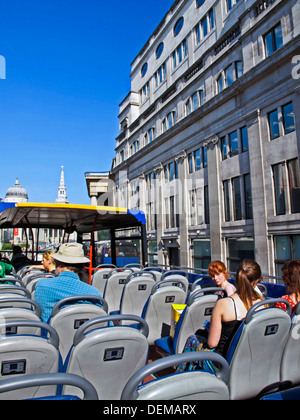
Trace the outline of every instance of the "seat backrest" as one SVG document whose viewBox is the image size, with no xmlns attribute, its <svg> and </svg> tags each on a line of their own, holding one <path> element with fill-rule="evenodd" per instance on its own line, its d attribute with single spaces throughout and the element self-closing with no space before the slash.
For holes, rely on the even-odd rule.
<svg viewBox="0 0 300 420">
<path fill-rule="evenodd" d="M 38 303 L 30 299 L 19 297 L 14 298 L 0 298 L 0 319 L 6 322 L 11 321 L 23 320 L 40 321 L 41 313 L 41 309 Z M 32 327 L 20 326 L 22 327 L 5 328 L 6 335 L 15 335 L 28 334 L 32 333 Z M 38 329 L 33 333 L 37 334 Z"/>
<path fill-rule="evenodd" d="M 132 376 L 125 386 L 121 396 L 121 400 L 229 400 L 229 391 L 227 385 L 229 378 L 229 367 L 225 359 L 216 353 L 198 351 L 200 352 L 184 353 L 163 358 L 149 364 Z M 202 361 L 205 360 L 211 361 L 218 366 L 218 373 L 215 375 L 201 371 L 196 371 L 176 373 L 166 376 L 160 377 L 139 387 L 143 380 L 159 371 L 178 365 L 185 362 L 196 361 Z"/>
<path fill-rule="evenodd" d="M 268 299 L 253 306 L 248 312 L 244 321 L 235 335 L 229 348 L 227 356 L 227 360 L 230 366 L 230 379 L 229 383 L 230 395 L 230 399 L 236 400 L 254 398 L 269 388 L 279 384 L 280 378 L 280 365 L 284 348 L 286 344 L 291 324 L 290 313 L 290 306 L 289 313 L 277 308 L 271 307 L 257 311 L 267 304 L 271 305 L 283 299 Z"/>
<path fill-rule="evenodd" d="M 195 333 L 199 329 L 203 328 L 206 321 L 210 322 L 212 313 L 215 305 L 221 294 L 226 298 L 227 296 L 226 290 L 214 287 L 213 288 L 201 289 L 196 289 L 189 297 L 186 307 L 181 315 L 177 324 L 174 337 L 173 347 L 175 353 L 182 353 L 187 339 L 187 338 Z"/>
<path fill-rule="evenodd" d="M 173 279 L 167 279 L 155 284 L 147 301 L 143 310 L 142 316 L 149 326 L 149 334 L 148 339 L 149 345 L 154 345 L 155 340 L 169 335 L 171 322 L 171 306 L 174 304 L 184 304 L 186 299 L 186 285 L 180 280 L 176 281 L 177 286 L 173 286 Z"/>
<path fill-rule="evenodd" d="M 30 299 L 31 297 L 31 293 L 26 288 L 15 285 L 0 285 L 0 298 L 1 296 L 6 297 L 13 297 L 17 295 L 19 297 L 21 296 L 26 297 Z"/>
<path fill-rule="evenodd" d="M 156 281 L 158 282 L 162 280 L 161 279 L 163 273 L 163 269 L 158 267 L 147 267 L 142 270 L 142 271 L 147 272 L 149 272 L 150 271 L 154 273 L 156 277 Z"/>
<path fill-rule="evenodd" d="M 77 374 L 89 380 L 97 391 L 100 400 L 118 400 L 127 381 L 133 374 L 147 363 L 148 354 L 149 348 L 147 339 L 148 327 L 144 320 L 135 316 L 117 315 L 92 320 L 83 325 L 76 333 L 74 339 L 74 345 L 66 362 L 65 369 L 66 373 Z M 96 328 L 96 324 L 112 321 L 124 320 L 127 319 L 142 324 L 141 330 L 128 326 L 112 326 L 104 328 Z M 73 395 L 77 391 L 67 386 L 65 392 Z M 94 327 L 92 331 L 85 332 L 92 327 Z"/>
<path fill-rule="evenodd" d="M 53 274 L 49 273 L 33 273 L 35 274 L 31 274 L 27 280 L 26 288 L 31 294 L 31 296 L 33 296 L 36 285 L 38 282 L 40 280 L 44 278 L 52 278 L 57 277 Z"/>
<path fill-rule="evenodd" d="M 107 302 L 110 312 L 119 311 L 121 298 L 124 286 L 127 282 L 127 276 L 134 271 L 131 269 L 114 269 L 109 275 L 106 281 L 105 287 L 104 291 L 103 296 Z"/>
<path fill-rule="evenodd" d="M 106 301 L 102 298 L 97 296 L 73 296 L 60 300 L 53 308 L 49 323 L 57 332 L 59 336 L 59 349 L 62 358 L 64 361 L 73 343 L 74 335 L 81 325 L 90 320 L 102 316 L 107 316 L 108 308 Z"/>
<path fill-rule="evenodd" d="M 291 327 L 289 333 L 288 340 L 284 349 L 283 355 L 281 363 L 281 373 L 280 377 L 283 384 L 290 386 L 295 386 L 300 384 L 300 372 L 299 368 L 300 360 L 300 353 L 299 349 L 300 339 L 300 304 L 298 303 L 296 307 L 295 312 L 292 318 Z"/>
<path fill-rule="evenodd" d="M 115 269 L 117 267 L 116 266 L 108 264 L 104 264 L 97 266 L 94 271 L 94 273 L 92 277 L 92 286 L 96 288 L 100 293 L 103 297 L 106 281 L 111 271 Z"/>
<path fill-rule="evenodd" d="M 39 331 L 46 330 L 49 336 L 48 338 L 42 337 L 41 334 L 37 335 L 1 335 L 0 340 L 0 382 L 4 379 L 15 378 L 20 376 L 47 373 L 57 373 L 59 370 L 59 360 L 60 362 L 58 347 L 59 339 L 55 330 L 47 324 L 42 322 L 22 320 L 23 321 L 13 321 L 5 322 L 4 328 L 10 328 L 31 327 L 34 333 L 38 329 Z M 39 386 L 25 390 L 13 391 L 0 394 L 0 399 L 8 400 L 15 399 L 26 399 L 40 396 L 40 391 Z M 52 386 L 45 391 L 50 395 L 56 391 L 56 387 Z"/>
<path fill-rule="evenodd" d="M 142 315 L 143 309 L 149 297 L 153 287 L 156 282 L 155 274 L 149 271 L 149 272 L 140 271 L 132 273 L 128 276 L 127 281 L 123 289 L 120 305 L 120 314 L 128 314 L 140 316 Z M 129 322 L 123 321 L 121 325 L 125 325 Z"/>
<path fill-rule="evenodd" d="M 41 276 L 43 276 L 45 273 L 45 271 L 38 269 L 33 269 L 29 271 L 22 277 L 22 281 L 25 287 L 26 287 L 27 283 L 31 280 L 32 276 L 39 274 Z"/>
<path fill-rule="evenodd" d="M 165 275 L 166 273 L 163 274 L 160 281 L 167 280 L 170 282 L 172 281 L 172 283 L 171 284 L 175 286 L 178 285 L 178 281 L 181 281 L 181 285 L 183 283 L 185 286 L 186 294 L 186 298 L 189 292 L 189 281 L 187 277 L 187 276 L 174 272 L 168 272 L 171 274 Z"/>
<path fill-rule="evenodd" d="M 78 376 L 62 373 L 53 373 L 50 374 L 26 375 L 22 377 L 4 380 L 0 381 L 0 394 L 8 392 L 14 392 L 18 390 L 23 390 L 34 387 L 49 387 L 49 385 L 54 386 L 71 385 L 80 389 L 83 395 L 82 400 L 98 400 L 98 396 L 96 391 L 92 385 L 86 380 Z M 62 397 L 59 393 L 50 395 L 43 391 L 44 394 L 35 399 L 42 399 L 61 400 L 80 399 L 80 398 L 69 396 Z"/>
</svg>

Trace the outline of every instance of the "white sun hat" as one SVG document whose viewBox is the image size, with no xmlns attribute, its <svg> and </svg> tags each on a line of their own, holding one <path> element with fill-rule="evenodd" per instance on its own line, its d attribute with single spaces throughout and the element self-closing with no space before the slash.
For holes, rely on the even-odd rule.
<svg viewBox="0 0 300 420">
<path fill-rule="evenodd" d="M 52 255 L 52 259 L 53 258 L 57 261 L 64 263 L 79 264 L 89 263 L 90 261 L 89 259 L 84 256 L 84 254 L 83 245 L 78 243 L 66 243 L 61 245 L 57 253 Z"/>
</svg>

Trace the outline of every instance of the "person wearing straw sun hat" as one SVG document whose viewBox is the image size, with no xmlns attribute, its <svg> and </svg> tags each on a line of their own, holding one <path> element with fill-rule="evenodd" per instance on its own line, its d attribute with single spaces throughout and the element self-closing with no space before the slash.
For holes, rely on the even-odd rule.
<svg viewBox="0 0 300 420">
<path fill-rule="evenodd" d="M 91 261 L 85 257 L 83 247 L 80 243 L 67 243 L 61 245 L 58 251 L 54 254 L 52 256 L 56 263 L 56 271 L 57 277 L 42 279 L 38 281 L 35 291 L 35 301 L 40 305 L 42 312 L 41 318 L 43 322 L 47 322 L 51 316 L 52 310 L 56 303 L 65 298 L 70 296 L 89 295 L 101 296 L 98 290 L 92 286 L 83 282 L 82 279 L 85 265 Z"/>
</svg>

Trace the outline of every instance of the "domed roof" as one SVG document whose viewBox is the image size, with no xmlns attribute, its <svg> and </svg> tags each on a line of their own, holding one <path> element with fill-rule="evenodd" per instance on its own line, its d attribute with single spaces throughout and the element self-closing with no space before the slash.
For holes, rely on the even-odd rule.
<svg viewBox="0 0 300 420">
<path fill-rule="evenodd" d="M 26 189 L 20 185 L 19 180 L 17 177 L 15 185 L 9 188 L 7 191 L 5 199 L 6 202 L 27 202 L 28 200 L 28 195 Z"/>
</svg>

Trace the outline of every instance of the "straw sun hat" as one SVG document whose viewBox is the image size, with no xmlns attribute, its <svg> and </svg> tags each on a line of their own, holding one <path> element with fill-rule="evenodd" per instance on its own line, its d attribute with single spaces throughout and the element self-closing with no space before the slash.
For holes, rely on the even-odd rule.
<svg viewBox="0 0 300 420">
<path fill-rule="evenodd" d="M 66 243 L 61 245 L 57 253 L 52 255 L 52 259 L 53 258 L 57 261 L 64 263 L 79 264 L 89 263 L 90 261 L 89 259 L 84 256 L 84 252 L 83 247 L 81 244 L 77 243 Z"/>
</svg>

